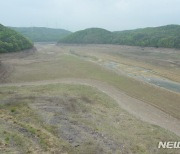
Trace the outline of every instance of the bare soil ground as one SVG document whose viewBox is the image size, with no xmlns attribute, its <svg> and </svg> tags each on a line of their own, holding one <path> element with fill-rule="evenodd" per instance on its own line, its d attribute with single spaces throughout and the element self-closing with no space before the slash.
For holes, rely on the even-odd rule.
<svg viewBox="0 0 180 154">
<path fill-rule="evenodd" d="M 9 66 L 4 66 L 4 65 L 0 63 L 0 81 L 1 83 L 5 83 L 7 78 L 8 78 L 10 70 L 11 69 L 7 67 Z"/>
<path fill-rule="evenodd" d="M 11 75 L 12 71 L 13 73 L 14 68 L 13 63 L 9 63 L 7 62 L 6 64 L 6 60 L 7 61 L 10 59 L 16 62 L 16 61 L 20 61 L 22 60 L 23 62 L 23 58 L 30 56 L 31 56 L 35 53 L 33 52 L 36 52 L 36 48 L 35 48 L 21 52 L 9 53 L 4 53 L 0 55 L 0 83 L 3 83 L 10 82 L 10 80 L 8 80 Z"/>
</svg>

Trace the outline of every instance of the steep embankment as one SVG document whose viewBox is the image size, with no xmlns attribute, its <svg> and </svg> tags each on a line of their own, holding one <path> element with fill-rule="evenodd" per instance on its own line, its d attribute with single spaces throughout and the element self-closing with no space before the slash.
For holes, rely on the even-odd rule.
<svg viewBox="0 0 180 154">
<path fill-rule="evenodd" d="M 0 53 L 9 52 L 14 52 L 18 51 L 32 48 L 33 46 L 32 42 L 26 38 L 22 36 L 22 35 L 15 31 L 0 24 Z"/>
<path fill-rule="evenodd" d="M 123 45 L 142 46 L 155 47 L 176 48 L 180 48 L 180 26 L 178 25 L 169 25 L 165 26 L 148 28 L 145 28 L 133 30 L 124 31 L 112 32 L 102 29 L 96 28 L 91 28 L 76 32 L 64 38 L 59 40 L 59 43 L 63 43 L 92 44 L 118 44 Z"/>
<path fill-rule="evenodd" d="M 10 27 L 14 30 L 15 30 L 20 33 L 24 36 L 30 39 L 34 42 L 56 42 L 60 39 L 65 37 L 70 34 L 71 34 L 71 32 L 63 29 L 56 29 L 41 27 L 25 27 L 27 28 L 19 27 Z"/>
</svg>

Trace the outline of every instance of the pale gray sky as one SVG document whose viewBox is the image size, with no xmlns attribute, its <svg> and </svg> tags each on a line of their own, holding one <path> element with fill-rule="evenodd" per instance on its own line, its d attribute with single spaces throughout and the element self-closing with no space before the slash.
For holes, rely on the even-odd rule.
<svg viewBox="0 0 180 154">
<path fill-rule="evenodd" d="M 158 26 L 170 24 L 180 24 L 180 0 L 0 0 L 0 23 L 9 26 L 25 27 L 30 26 L 38 26 L 57 28 L 62 28 L 74 31 L 87 28 L 94 27 L 99 27 L 114 31 L 119 30 L 132 29 L 142 27 Z"/>
</svg>

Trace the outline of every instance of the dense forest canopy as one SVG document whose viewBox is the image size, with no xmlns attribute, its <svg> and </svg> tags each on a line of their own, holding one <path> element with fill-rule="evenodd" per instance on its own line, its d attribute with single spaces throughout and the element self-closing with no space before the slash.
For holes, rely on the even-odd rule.
<svg viewBox="0 0 180 154">
<path fill-rule="evenodd" d="M 33 46 L 32 42 L 26 38 L 22 36 L 22 35 L 15 31 L 0 24 L 0 53 L 9 52 L 14 52 L 23 50 L 32 48 Z"/>
<path fill-rule="evenodd" d="M 114 44 L 123 44 L 127 45 L 144 46 L 160 47 L 175 48 L 180 48 L 180 26 L 178 25 L 166 25 L 168 26 L 164 26 L 152 28 L 148 28 L 133 30 L 126 31 L 114 32 L 114 36 L 112 42 Z"/>
<path fill-rule="evenodd" d="M 165 26 L 149 28 L 123 31 L 111 32 L 102 29 L 96 28 L 88 29 L 76 32 L 64 38 L 59 40 L 59 43 L 76 43 L 103 44 L 116 44 L 125 45 L 140 46 L 157 47 L 176 48 L 180 48 L 180 26 L 178 25 L 169 25 Z"/>
<path fill-rule="evenodd" d="M 34 42 L 56 42 L 60 39 L 70 34 L 72 32 L 62 29 L 56 29 L 41 27 L 25 27 L 27 28 L 19 27 L 9 27 L 12 28 L 14 30 L 15 30 L 20 33 L 24 36 L 28 38 Z"/>
</svg>

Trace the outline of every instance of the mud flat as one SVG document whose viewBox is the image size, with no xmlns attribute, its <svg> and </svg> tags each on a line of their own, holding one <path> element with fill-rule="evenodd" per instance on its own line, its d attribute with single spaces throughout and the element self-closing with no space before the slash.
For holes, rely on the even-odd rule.
<svg viewBox="0 0 180 154">
<path fill-rule="evenodd" d="M 136 67 L 133 68 L 137 70 L 137 71 L 146 72 L 146 75 L 142 75 L 128 71 L 122 71 L 124 70 L 119 67 L 121 65 L 116 62 L 105 62 L 103 65 L 108 68 L 114 70 L 118 72 L 129 76 L 140 80 L 145 82 L 148 83 L 152 84 L 159 87 L 164 88 L 168 90 L 173 91 L 179 93 L 180 93 L 180 83 L 176 82 L 160 77 L 156 77 L 152 75 L 147 75 L 147 72 L 152 72 L 152 71 L 147 69 Z"/>
</svg>

